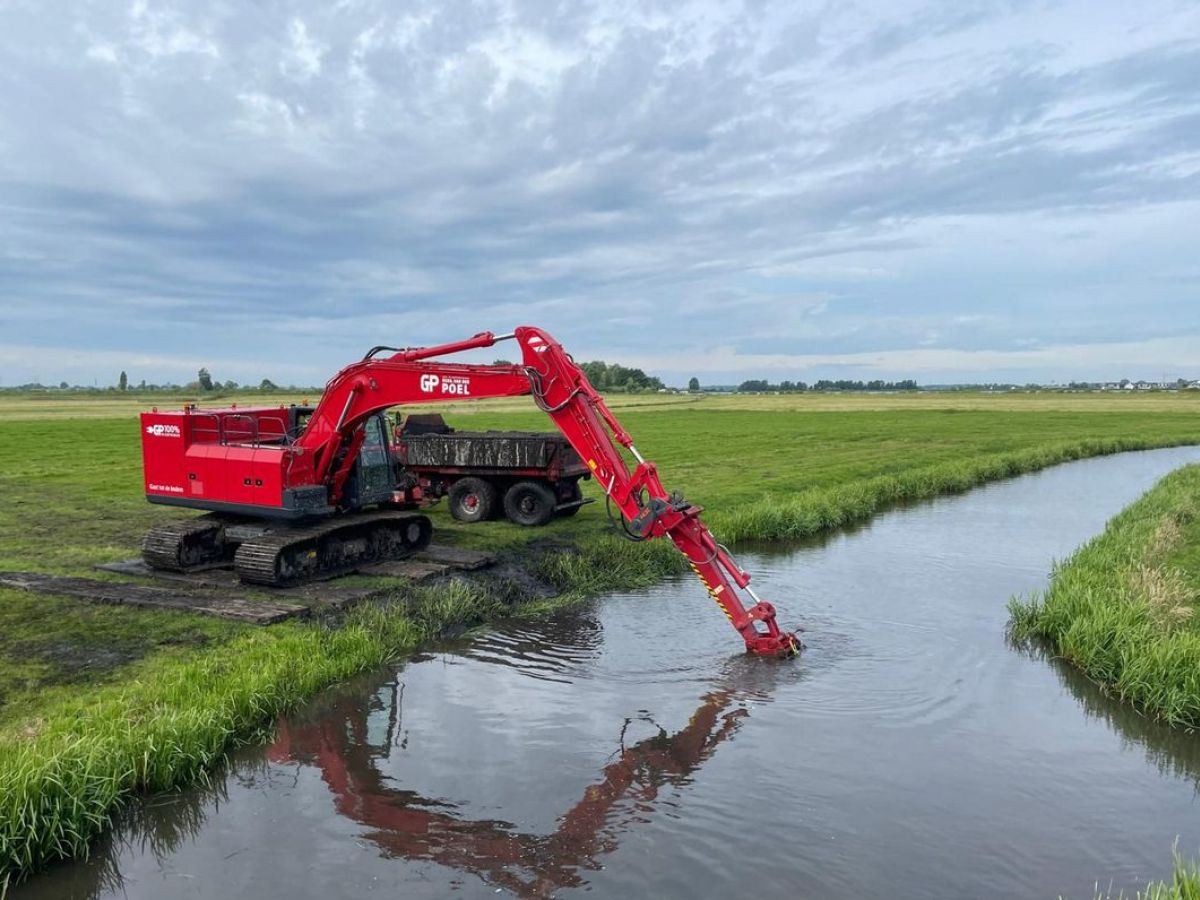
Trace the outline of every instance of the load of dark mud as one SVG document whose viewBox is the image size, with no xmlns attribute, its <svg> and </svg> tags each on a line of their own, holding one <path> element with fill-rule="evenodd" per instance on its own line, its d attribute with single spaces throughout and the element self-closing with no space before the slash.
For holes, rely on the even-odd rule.
<svg viewBox="0 0 1200 900">
<path fill-rule="evenodd" d="M 431 585 L 459 582 L 480 586 L 510 607 L 533 601 L 552 599 L 561 593 L 558 589 L 537 574 L 549 557 L 578 554 L 578 548 L 570 542 L 552 539 L 534 540 L 518 550 L 500 554 L 489 568 L 475 571 L 451 573 L 442 578 L 429 580 Z"/>
</svg>

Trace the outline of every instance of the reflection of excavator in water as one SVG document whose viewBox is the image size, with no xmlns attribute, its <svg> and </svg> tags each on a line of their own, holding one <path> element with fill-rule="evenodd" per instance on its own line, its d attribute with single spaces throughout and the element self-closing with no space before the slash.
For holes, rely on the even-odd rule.
<svg viewBox="0 0 1200 900">
<path fill-rule="evenodd" d="M 600 779 L 586 788 L 581 799 L 559 819 L 556 831 L 548 835 L 520 833 L 508 823 L 496 820 L 468 820 L 455 813 L 454 803 L 429 799 L 391 785 L 375 761 L 388 758 L 400 732 L 402 689 L 393 681 L 387 712 L 387 729 L 381 742 L 371 744 L 367 710 L 357 694 L 345 696 L 315 724 L 299 725 L 283 722 L 268 755 L 275 762 L 297 761 L 317 766 L 341 815 L 368 828 L 363 836 L 394 857 L 434 862 L 459 871 L 474 872 L 490 884 L 521 896 L 540 897 L 586 883 L 579 871 L 599 867 L 598 856 L 615 850 L 621 834 L 654 803 L 661 788 L 685 781 L 737 728 L 748 712 L 737 703 L 739 691 L 721 688 L 707 693 L 685 726 L 673 734 L 659 733 L 629 746 L 622 745 L 617 757 L 603 769 Z"/>
<path fill-rule="evenodd" d="M 315 409 L 256 408 L 151 412 L 141 416 L 146 497 L 152 502 L 213 511 L 208 515 L 156 528 L 145 538 L 144 556 L 150 565 L 182 572 L 231 561 L 244 582 L 278 586 L 345 572 L 368 562 L 407 555 L 428 545 L 432 525 L 425 516 L 403 511 L 415 497 L 398 488 L 383 434 L 382 413 L 392 406 L 437 400 L 463 400 L 530 395 L 570 442 L 622 519 L 620 529 L 632 540 L 669 536 L 753 654 L 785 657 L 799 652 L 799 639 L 777 627 L 775 608 L 749 588 L 750 578 L 700 521 L 701 508 L 664 489 L 654 464 L 643 459 L 631 439 L 563 347 L 540 329 L 520 326 L 510 335 L 483 333 L 456 343 L 416 349 L 377 347 L 332 378 Z M 468 365 L 434 361 L 430 358 L 491 345 L 514 338 L 523 352 L 523 364 Z M 637 460 L 632 470 L 618 448 L 623 447 Z M 737 595 L 743 589 L 753 602 L 747 607 Z"/>
</svg>

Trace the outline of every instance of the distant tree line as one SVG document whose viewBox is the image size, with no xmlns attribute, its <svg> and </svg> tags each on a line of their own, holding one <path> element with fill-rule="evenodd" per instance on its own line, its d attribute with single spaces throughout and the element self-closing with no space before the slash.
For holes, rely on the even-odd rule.
<svg viewBox="0 0 1200 900">
<path fill-rule="evenodd" d="M 1113 381 L 1070 381 L 1062 384 L 1058 383 L 1047 384 L 1032 382 L 1023 384 L 1011 383 L 965 383 L 942 385 L 925 385 L 924 390 L 972 392 L 1026 391 L 1070 392 L 1087 391 L 1092 392 L 1131 389 L 1142 390 L 1200 390 L 1200 380 L 1191 380 L 1180 377 L 1172 381 L 1132 381 L 1126 378 Z"/>
<path fill-rule="evenodd" d="M 229 380 L 222 382 L 214 379 L 208 369 L 202 367 L 198 372 L 197 380 L 185 386 L 187 390 L 202 392 L 210 392 L 219 391 L 225 393 L 240 391 L 276 391 L 280 388 L 269 379 L 264 378 L 258 386 L 250 385 L 240 385 L 237 381 Z M 303 390 L 321 390 L 318 388 L 299 388 Z"/>
<path fill-rule="evenodd" d="M 611 364 L 599 360 L 581 363 L 580 367 L 594 388 L 603 392 L 633 392 L 662 390 L 666 387 L 659 378 L 647 375 L 644 371 L 638 368 L 629 368 L 615 363 Z"/>
<path fill-rule="evenodd" d="M 78 385 L 71 386 L 65 380 L 56 387 L 33 382 L 0 390 L 29 391 L 59 390 L 104 391 L 178 392 L 196 395 L 209 394 L 223 395 L 238 392 L 271 392 L 285 389 L 291 391 L 310 391 L 319 395 L 324 388 L 312 386 L 306 387 L 293 385 L 282 388 L 266 377 L 257 385 L 243 385 L 233 380 L 219 381 L 206 366 L 198 370 L 196 379 L 185 384 L 168 383 L 158 384 L 142 381 L 136 385 L 131 382 L 126 371 L 120 371 L 116 384 L 101 387 Z M 580 367 L 597 390 L 604 392 L 633 392 L 665 390 L 665 386 L 661 379 L 647 375 L 643 370 L 601 361 L 583 362 Z M 513 365 L 509 360 L 497 359 L 492 365 Z"/>
<path fill-rule="evenodd" d="M 744 381 L 738 386 L 737 391 L 742 392 L 795 392 L 808 390 L 809 386 L 804 382 L 783 381 L 777 384 L 773 384 L 764 379 L 754 379 Z"/>
<path fill-rule="evenodd" d="M 226 393 L 245 391 L 254 391 L 267 392 L 280 390 L 279 386 L 267 378 L 262 379 L 259 385 L 242 385 L 235 381 L 229 380 L 222 382 L 214 378 L 206 367 L 201 367 L 198 372 L 196 380 L 183 386 L 184 390 L 197 393 L 211 393 L 215 392 Z M 321 390 L 318 388 L 297 388 L 301 390 Z"/>
<path fill-rule="evenodd" d="M 590 361 L 578 365 L 594 388 L 603 392 L 625 392 L 656 391 L 666 388 L 659 378 L 646 375 L 643 370 L 636 368 L 629 368 L 616 364 L 610 364 L 603 361 Z M 492 364 L 496 366 L 504 366 L 513 365 L 512 361 L 505 359 L 495 359 Z M 700 387 L 696 381 L 696 391 Z"/>
<path fill-rule="evenodd" d="M 64 391 L 175 392 L 197 393 L 270 392 L 281 390 L 280 386 L 265 377 L 258 385 L 242 385 L 232 380 L 221 382 L 213 378 L 207 368 L 202 368 L 198 371 L 196 380 L 183 385 L 172 382 L 160 383 L 149 383 L 144 379 L 135 385 L 130 380 L 126 371 L 121 370 L 115 385 L 72 385 L 64 380 L 55 385 L 46 385 L 39 382 L 31 382 L 0 389 L 8 391 L 42 391 L 55 390 Z M 289 386 L 286 390 L 321 392 L 322 388 Z"/>
<path fill-rule="evenodd" d="M 810 386 L 804 381 L 793 382 L 786 380 L 773 384 L 765 380 L 746 380 L 737 387 L 738 392 L 783 393 L 813 391 L 902 391 L 917 390 L 918 386 L 915 380 L 909 379 L 894 382 L 879 380 L 864 381 L 858 380 L 834 380 L 822 379 Z"/>
</svg>

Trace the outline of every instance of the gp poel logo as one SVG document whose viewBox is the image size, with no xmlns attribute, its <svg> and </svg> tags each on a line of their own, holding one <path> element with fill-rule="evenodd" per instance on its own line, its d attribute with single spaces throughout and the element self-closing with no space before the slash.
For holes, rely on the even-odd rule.
<svg viewBox="0 0 1200 900">
<path fill-rule="evenodd" d="M 534 335 L 529 338 L 528 343 L 529 347 L 535 352 L 540 353 L 547 351 L 547 346 L 544 342 L 543 339 L 536 335 Z"/>
<path fill-rule="evenodd" d="M 470 396 L 470 378 L 465 376 L 439 376 L 435 374 L 423 374 L 420 379 L 420 389 L 426 393 L 433 393 L 440 387 L 439 393 L 460 396 Z"/>
<path fill-rule="evenodd" d="M 158 423 L 146 426 L 145 431 L 147 434 L 155 437 L 181 437 L 181 430 L 178 425 Z"/>
</svg>

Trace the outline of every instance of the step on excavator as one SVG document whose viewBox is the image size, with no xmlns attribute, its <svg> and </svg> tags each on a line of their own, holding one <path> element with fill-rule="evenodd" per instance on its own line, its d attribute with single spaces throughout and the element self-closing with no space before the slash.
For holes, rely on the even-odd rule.
<svg viewBox="0 0 1200 900">
<path fill-rule="evenodd" d="M 231 564 L 243 582 L 277 588 L 347 573 L 369 563 L 408 556 L 428 546 L 433 529 L 428 518 L 412 511 L 421 499 L 412 489 L 399 489 L 382 416 L 387 409 L 406 404 L 530 396 L 566 437 L 603 491 L 610 513 L 615 506 L 622 535 L 634 541 L 665 537 L 674 543 L 753 654 L 771 657 L 795 656 L 801 645 L 795 634 L 779 629 L 773 605 L 755 594 L 745 573 L 699 519 L 702 508 L 663 488 L 655 464 L 644 459 L 626 432 L 564 348 L 538 327 L 519 327 L 509 334 L 482 333 L 462 341 L 426 348 L 375 347 L 330 379 L 316 408 L 297 407 L 155 410 L 141 415 L 145 494 L 149 502 L 209 511 L 204 515 L 154 528 L 143 540 L 143 558 L 153 568 L 184 572 Z M 437 358 L 514 339 L 521 348 L 522 364 L 479 365 L 445 362 Z M 620 451 L 623 446 L 637 463 L 631 467 Z"/>
</svg>

